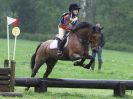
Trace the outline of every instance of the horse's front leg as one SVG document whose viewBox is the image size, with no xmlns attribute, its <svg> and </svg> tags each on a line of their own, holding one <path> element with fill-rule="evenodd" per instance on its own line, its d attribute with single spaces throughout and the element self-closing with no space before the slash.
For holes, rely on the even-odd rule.
<svg viewBox="0 0 133 99">
<path fill-rule="evenodd" d="M 89 69 L 90 69 L 90 68 L 94 61 L 94 59 L 91 55 L 87 54 L 86 57 L 86 59 L 90 59 L 90 60 L 89 64 L 84 65 L 84 68 Z"/>
<path fill-rule="evenodd" d="M 82 55 L 75 53 L 68 55 L 72 57 L 69 58 L 72 60 L 77 60 L 79 61 L 74 62 L 74 66 L 81 66 L 85 68 L 89 69 L 92 63 L 93 63 L 93 59 L 91 55 L 87 54 L 89 53 L 87 52 Z M 86 59 L 90 59 L 91 60 L 90 63 L 85 65 L 86 64 L 83 64 Z M 81 60 L 79 60 L 79 59 L 80 59 Z"/>
<path fill-rule="evenodd" d="M 79 55 L 81 54 L 71 52 L 70 54 L 69 52 L 69 56 L 72 61 L 79 60 L 73 63 L 75 64 L 72 65 L 77 66 L 83 66 L 83 64 L 85 60 L 83 57 L 84 56 Z"/>
<path fill-rule="evenodd" d="M 84 64 L 83 64 L 86 59 L 84 58 L 82 58 L 82 59 L 75 62 L 74 61 L 74 66 L 84 66 Z"/>
</svg>

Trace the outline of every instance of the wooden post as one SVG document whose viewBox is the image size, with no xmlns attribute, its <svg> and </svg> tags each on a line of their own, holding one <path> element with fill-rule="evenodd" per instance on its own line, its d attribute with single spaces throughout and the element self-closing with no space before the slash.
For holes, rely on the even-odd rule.
<svg viewBox="0 0 133 99">
<path fill-rule="evenodd" d="M 115 96 L 123 97 L 125 94 L 125 89 L 126 91 L 125 84 L 124 82 L 120 82 L 114 90 L 114 96 Z"/>
<path fill-rule="evenodd" d="M 4 67 L 11 67 L 9 66 L 10 64 L 10 60 L 6 60 L 8 59 L 4 60 Z"/>
<path fill-rule="evenodd" d="M 15 65 L 16 63 L 13 59 L 11 62 L 11 72 L 10 85 L 10 91 L 13 92 L 14 92 L 15 79 Z"/>
<path fill-rule="evenodd" d="M 9 68 L 0 68 L 0 92 L 6 92 L 10 91 L 10 85 L 9 87 L 10 83 L 10 73 L 11 69 Z"/>
<path fill-rule="evenodd" d="M 39 93 L 46 92 L 47 92 L 47 87 L 45 83 L 41 81 L 40 84 L 39 83 L 36 87 L 35 85 L 34 91 Z"/>
</svg>

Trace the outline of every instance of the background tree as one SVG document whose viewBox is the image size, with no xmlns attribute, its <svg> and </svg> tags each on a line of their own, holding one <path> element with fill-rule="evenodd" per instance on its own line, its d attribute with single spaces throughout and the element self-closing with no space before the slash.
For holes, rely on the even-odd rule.
<svg viewBox="0 0 133 99">
<path fill-rule="evenodd" d="M 1 32 L 0 33 L 0 37 L 6 37 L 6 16 L 15 17 L 13 18 L 18 17 L 20 21 L 20 24 L 21 32 L 24 32 L 18 37 L 24 39 L 37 40 L 44 41 L 48 39 L 53 38 L 57 33 L 57 26 L 59 22 L 60 18 L 63 13 L 68 11 L 68 7 L 70 3 L 78 3 L 80 4 L 82 8 L 80 12 L 80 21 L 87 21 L 95 25 L 96 22 L 102 23 L 100 24 L 104 26 L 104 32 L 106 39 L 106 43 L 105 47 L 111 49 L 124 50 L 133 51 L 133 43 L 132 45 L 133 39 L 132 40 L 133 35 L 132 30 L 133 22 L 133 0 L 55 0 L 5 0 L 1 0 L 0 3 L 0 28 Z"/>
<path fill-rule="evenodd" d="M 20 27 L 23 32 L 34 33 L 38 32 L 37 31 L 38 21 L 37 15 L 36 2 L 37 4 L 36 0 L 14 0 L 14 2 L 12 2 L 11 9 L 15 17 L 16 16 L 19 18 L 20 22 Z"/>
</svg>

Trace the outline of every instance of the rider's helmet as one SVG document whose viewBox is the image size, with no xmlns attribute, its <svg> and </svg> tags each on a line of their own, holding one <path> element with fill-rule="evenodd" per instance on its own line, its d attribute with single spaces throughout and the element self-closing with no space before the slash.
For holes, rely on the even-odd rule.
<svg viewBox="0 0 133 99">
<path fill-rule="evenodd" d="M 79 5 L 75 3 L 71 4 L 69 6 L 69 11 L 72 12 L 73 10 L 77 10 L 81 9 Z"/>
</svg>

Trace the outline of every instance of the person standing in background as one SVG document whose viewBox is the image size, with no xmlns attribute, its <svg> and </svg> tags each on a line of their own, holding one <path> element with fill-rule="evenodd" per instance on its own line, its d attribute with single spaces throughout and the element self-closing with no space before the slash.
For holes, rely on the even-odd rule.
<svg viewBox="0 0 133 99">
<path fill-rule="evenodd" d="M 101 31 L 103 28 L 104 27 L 100 27 L 102 26 L 98 23 L 97 22 L 96 27 L 99 27 L 100 29 L 101 34 L 102 33 L 101 37 L 98 44 L 98 50 L 97 51 L 92 49 L 92 57 L 94 58 L 94 62 L 91 67 L 92 70 L 94 70 L 95 65 L 95 61 L 96 55 L 97 53 L 98 61 L 98 70 L 101 70 L 102 62 L 103 64 L 102 59 L 102 49 L 105 44 L 105 40 L 104 35 Z"/>
</svg>

